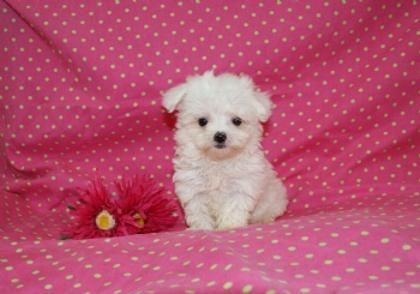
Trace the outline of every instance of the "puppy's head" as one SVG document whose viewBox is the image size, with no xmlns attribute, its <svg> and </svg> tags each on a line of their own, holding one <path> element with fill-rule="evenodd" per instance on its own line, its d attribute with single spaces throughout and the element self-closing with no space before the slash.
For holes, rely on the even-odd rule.
<svg viewBox="0 0 420 294">
<path fill-rule="evenodd" d="M 233 157 L 247 148 L 257 147 L 262 133 L 261 122 L 267 121 L 271 114 L 271 102 L 268 95 L 257 90 L 252 80 L 246 76 L 236 76 L 232 74 L 224 74 L 216 76 L 210 71 L 198 76 L 189 77 L 186 82 L 167 91 L 163 98 L 163 106 L 170 112 L 178 111 L 176 139 L 178 146 L 192 146 L 198 150 L 204 155 L 214 160 L 221 160 Z"/>
</svg>

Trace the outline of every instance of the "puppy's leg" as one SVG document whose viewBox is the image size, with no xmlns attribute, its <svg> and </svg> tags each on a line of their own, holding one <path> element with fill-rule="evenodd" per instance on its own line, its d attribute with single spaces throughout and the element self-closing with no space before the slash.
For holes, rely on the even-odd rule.
<svg viewBox="0 0 420 294">
<path fill-rule="evenodd" d="M 219 211 L 217 216 L 216 225 L 218 229 L 228 229 L 242 227 L 247 225 L 250 216 L 250 212 L 254 206 L 254 201 L 249 195 L 243 194 L 231 193 L 234 195 L 229 195 Z"/>
<path fill-rule="evenodd" d="M 281 181 L 277 179 L 273 179 L 270 185 L 266 189 L 258 200 L 255 210 L 251 214 L 250 223 L 254 224 L 259 223 L 266 223 L 273 222 L 276 218 L 284 213 L 286 209 L 288 202 L 287 197 L 286 190 L 284 186 Z"/>
<path fill-rule="evenodd" d="M 202 199 L 201 195 L 197 195 L 194 197 L 184 205 L 184 209 L 185 213 L 186 221 L 190 229 L 194 229 L 211 230 L 215 228 L 215 223 L 210 213 L 206 202 Z"/>
</svg>

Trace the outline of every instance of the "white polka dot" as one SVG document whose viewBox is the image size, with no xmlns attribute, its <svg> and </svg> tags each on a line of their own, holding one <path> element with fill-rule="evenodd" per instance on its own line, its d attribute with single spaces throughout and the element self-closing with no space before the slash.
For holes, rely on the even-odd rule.
<svg viewBox="0 0 420 294">
<path fill-rule="evenodd" d="M 253 286 L 248 284 L 249 285 L 245 285 L 242 290 L 242 293 L 251 293 L 251 292 L 253 288 Z"/>
<path fill-rule="evenodd" d="M 231 282 L 227 282 L 223 284 L 223 288 L 226 290 L 229 290 L 231 287 L 232 289 L 233 283 Z"/>
<path fill-rule="evenodd" d="M 402 247 L 403 250 L 406 251 L 411 250 L 412 246 L 411 248 L 411 245 L 407 244 L 404 244 Z"/>
</svg>

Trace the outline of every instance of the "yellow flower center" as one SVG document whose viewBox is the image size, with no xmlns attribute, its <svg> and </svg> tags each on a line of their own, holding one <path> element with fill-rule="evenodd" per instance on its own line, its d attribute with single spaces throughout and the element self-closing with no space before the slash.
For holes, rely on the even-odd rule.
<svg viewBox="0 0 420 294">
<path fill-rule="evenodd" d="M 144 219 L 143 219 L 139 213 L 137 213 L 133 215 L 133 217 L 137 225 L 141 228 L 143 228 L 145 223 Z"/>
<path fill-rule="evenodd" d="M 108 212 L 109 211 L 103 210 L 96 216 L 96 224 L 99 229 L 104 230 L 108 230 L 112 229 L 115 225 L 115 221 L 114 217 Z"/>
</svg>

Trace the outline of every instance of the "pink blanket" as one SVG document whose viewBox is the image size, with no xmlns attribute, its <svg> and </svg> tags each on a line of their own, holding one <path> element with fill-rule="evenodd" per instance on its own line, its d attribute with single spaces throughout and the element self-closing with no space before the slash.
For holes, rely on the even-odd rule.
<svg viewBox="0 0 420 294">
<path fill-rule="evenodd" d="M 219 293 L 415 293 L 420 291 L 419 109 L 418 32 L 419 7 L 416 1 L 242 1 L 32 1 L 2 1 L 0 10 L 1 36 L 0 94 L 1 114 L 0 289 L 4 293 Z M 191 76 L 212 68 L 217 72 L 245 73 L 251 75 L 261 89 L 271 92 L 276 107 L 266 127 L 264 146 L 268 157 L 287 186 L 291 202 L 288 212 L 275 223 L 228 231 L 185 231 L 181 220 L 173 232 L 105 239 L 59 241 L 60 232 L 72 224 L 65 206 L 73 199 L 77 187 L 85 187 L 90 179 L 99 175 L 110 184 L 113 179 L 148 173 L 174 197 L 172 181 L 173 131 L 174 117 L 166 115 L 160 106 L 161 92 Z"/>
</svg>

